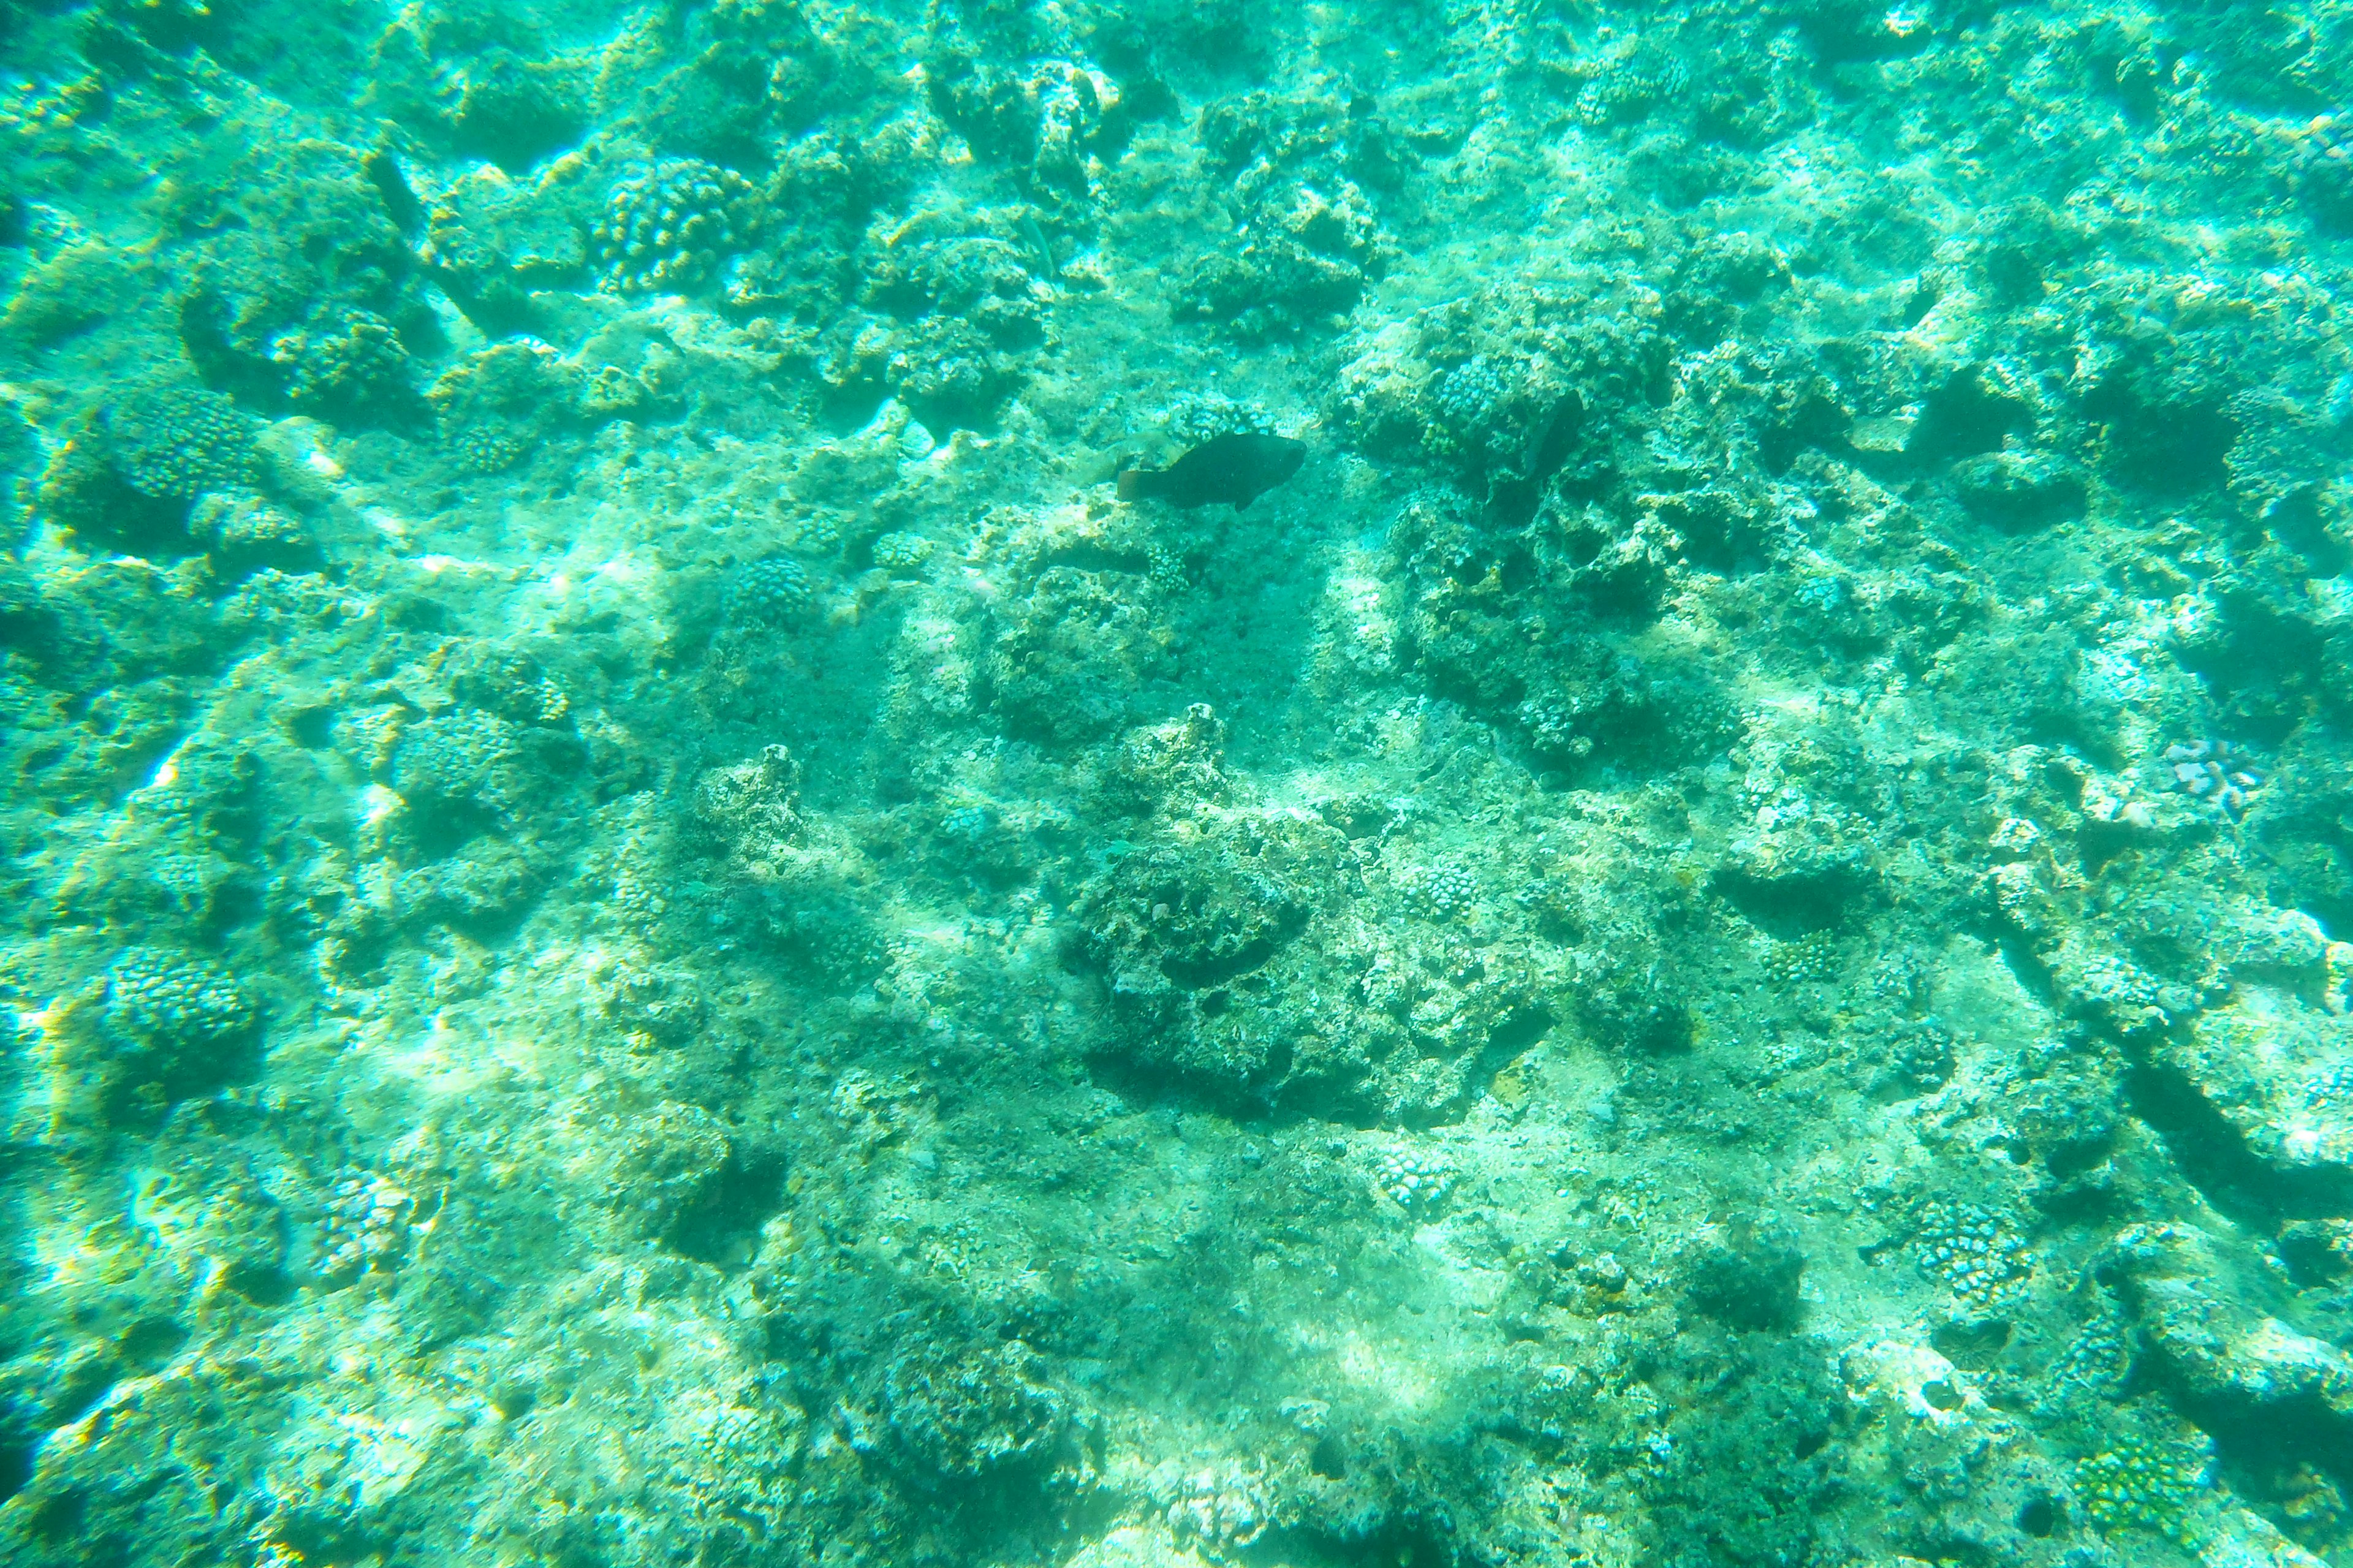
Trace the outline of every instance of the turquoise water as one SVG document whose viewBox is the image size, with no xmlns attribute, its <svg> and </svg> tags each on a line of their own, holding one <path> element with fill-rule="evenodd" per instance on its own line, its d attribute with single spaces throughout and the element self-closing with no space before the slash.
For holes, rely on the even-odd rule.
<svg viewBox="0 0 2353 1568">
<path fill-rule="evenodd" d="M 836 5 L 104 0 L 0 6 L 0 1560 L 12 1564 L 902 1568 L 2305 1568 L 2353 1555 L 2353 442 L 2340 292 L 2353 286 L 2353 8 L 2080 3 Z"/>
</svg>

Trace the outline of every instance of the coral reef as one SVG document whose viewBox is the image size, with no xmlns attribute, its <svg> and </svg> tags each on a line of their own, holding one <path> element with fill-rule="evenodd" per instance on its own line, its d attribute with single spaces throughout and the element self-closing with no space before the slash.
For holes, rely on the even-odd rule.
<svg viewBox="0 0 2353 1568">
<path fill-rule="evenodd" d="M 2353 144 L 2348 5 L 1735 4 L 1301 7 L 1117 0 L 1048 5 L 621 0 L 328 7 L 100 0 L 9 7 L 0 29 L 0 1561 L 406 1564 L 1826 1568 L 1846 1563 L 2315 1568 L 2353 1549 Z"/>
<path fill-rule="evenodd" d="M 904 531 L 894 531 L 877 538 L 870 547 L 869 553 L 875 565 L 892 573 L 913 573 L 918 571 L 931 557 L 934 548 L 932 542 L 922 535 Z"/>
<path fill-rule="evenodd" d="M 741 174 L 699 159 L 668 159 L 644 172 L 616 182 L 607 197 L 605 215 L 590 234 L 605 287 L 621 292 L 683 291 L 712 282 L 724 262 L 748 241 L 754 218 L 753 188 Z"/>
<path fill-rule="evenodd" d="M 720 595 L 720 609 L 723 621 L 734 626 L 775 626 L 807 609 L 815 597 L 816 588 L 810 574 L 797 560 L 782 555 L 763 558 L 737 568 L 727 575 Z"/>
<path fill-rule="evenodd" d="M 195 388 L 166 388 L 145 394 L 135 393 L 106 408 L 94 432 L 112 469 L 130 489 L 151 500 L 186 502 L 206 492 L 235 489 L 250 482 L 254 464 L 252 426 L 226 397 Z"/>
<path fill-rule="evenodd" d="M 294 408 L 333 416 L 396 420 L 410 412 L 417 400 L 408 355 L 393 323 L 371 311 L 347 307 L 322 313 L 301 329 L 272 340 L 272 358 L 287 370 L 286 395 Z"/>
<path fill-rule="evenodd" d="M 110 1026 L 138 1045 L 204 1052 L 245 1037 L 257 1024 L 256 1007 L 227 973 L 206 960 L 149 947 L 128 949 L 107 968 L 105 1018 Z"/>
<path fill-rule="evenodd" d="M 1051 1458 L 1072 1424 L 1067 1398 L 1041 1381 L 1044 1363 L 1027 1345 L 1016 1341 L 952 1354 L 927 1346 L 893 1360 L 882 1374 L 882 1401 L 891 1435 L 914 1462 L 945 1477 L 976 1477 Z"/>
<path fill-rule="evenodd" d="M 1437 1207 L 1451 1190 L 1454 1172 L 1440 1158 L 1428 1152 L 1399 1147 L 1385 1151 L 1374 1165 L 1374 1184 L 1398 1205 L 1409 1210 Z"/>
</svg>

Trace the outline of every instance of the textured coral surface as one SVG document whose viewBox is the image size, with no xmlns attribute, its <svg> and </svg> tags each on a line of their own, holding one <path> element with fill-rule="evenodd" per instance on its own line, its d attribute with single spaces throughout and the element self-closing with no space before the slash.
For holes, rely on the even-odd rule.
<svg viewBox="0 0 2353 1568">
<path fill-rule="evenodd" d="M 0 1563 L 288 1568 L 2353 1568 L 2353 5 L 2174 0 L 45 0 L 0 17 Z M 1119 500 L 1119 475 L 1271 436 L 1304 444 L 1304 465 L 1246 508 Z"/>
</svg>

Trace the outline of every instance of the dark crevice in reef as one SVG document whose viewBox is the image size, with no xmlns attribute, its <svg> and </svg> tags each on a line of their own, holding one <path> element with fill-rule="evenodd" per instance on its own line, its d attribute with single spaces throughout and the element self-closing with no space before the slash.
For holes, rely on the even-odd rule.
<svg viewBox="0 0 2353 1568">
<path fill-rule="evenodd" d="M 2312 1470 L 2319 1470 L 2339 1487 L 2353 1485 L 2353 1418 L 2329 1408 L 2318 1393 L 2307 1393 L 2292 1399 L 2262 1401 L 2230 1394 L 2195 1397 L 2177 1388 L 2168 1392 L 2175 1409 L 2214 1440 L 2223 1478 L 2236 1489 L 2277 1516 L 2278 1506 L 2312 1491 Z"/>
<path fill-rule="evenodd" d="M 2157 1132 L 2183 1173 L 2217 1210 L 2239 1221 L 2269 1228 L 2289 1220 L 2353 1214 L 2353 1174 L 2339 1167 L 2283 1168 L 2262 1159 L 2212 1104 L 2181 1073 L 2144 1063 L 2129 1069 L 2125 1079 L 2127 1105 L 2134 1114 Z"/>
<path fill-rule="evenodd" d="M 2126 1109 L 2156 1133 L 2182 1174 L 2217 1211 L 2241 1222 L 2271 1230 L 2289 1221 L 2353 1214 L 2353 1174 L 2339 1167 L 2275 1166 L 2249 1148 L 2243 1137 L 2184 1074 L 2149 1062 L 2145 1047 L 2107 1032 L 2131 1063 L 2122 1079 Z M 2025 943 L 2007 935 L 1997 937 L 2009 968 L 2024 988 L 2046 1005 L 2059 1007 L 2063 1000 L 2049 968 Z"/>
</svg>

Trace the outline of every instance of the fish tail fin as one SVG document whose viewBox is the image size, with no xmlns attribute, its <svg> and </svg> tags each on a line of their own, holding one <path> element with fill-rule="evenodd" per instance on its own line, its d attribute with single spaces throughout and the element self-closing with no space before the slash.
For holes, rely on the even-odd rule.
<svg viewBox="0 0 2353 1568">
<path fill-rule="evenodd" d="M 1133 468 L 1119 470 L 1116 480 L 1118 499 L 1123 501 L 1132 501 L 1153 493 L 1152 480 L 1158 477 L 1151 471 Z"/>
</svg>

